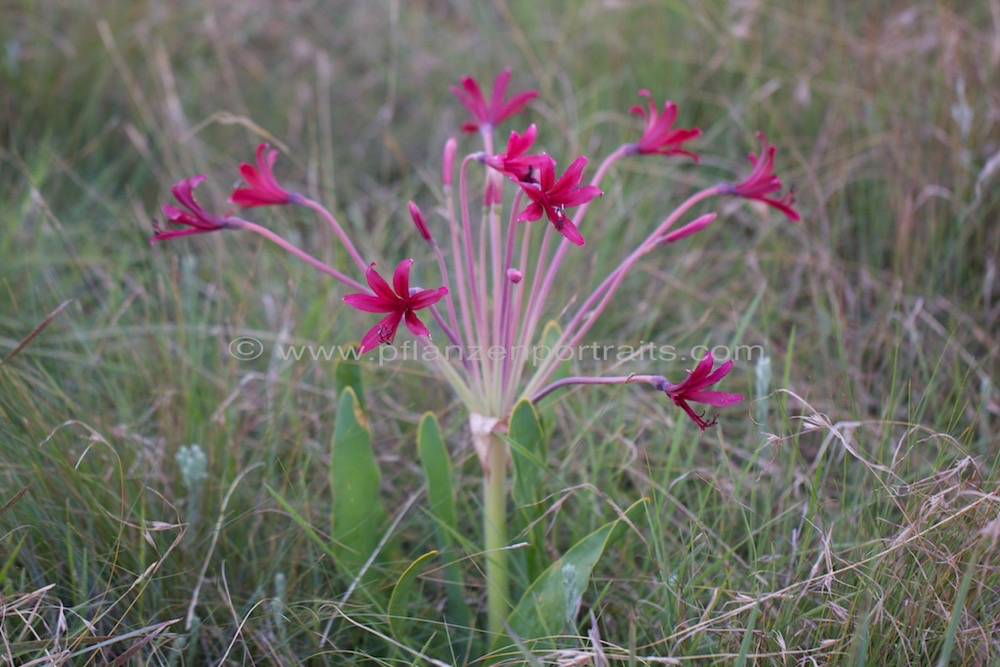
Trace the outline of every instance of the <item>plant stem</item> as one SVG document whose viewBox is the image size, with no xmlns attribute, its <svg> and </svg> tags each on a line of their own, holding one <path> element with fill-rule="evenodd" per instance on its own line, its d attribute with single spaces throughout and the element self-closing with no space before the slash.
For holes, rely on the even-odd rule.
<svg viewBox="0 0 1000 667">
<path fill-rule="evenodd" d="M 286 251 L 309 264 L 321 272 L 332 277 L 350 287 L 365 293 L 370 292 L 369 288 L 361 284 L 339 271 L 319 260 L 308 253 L 296 247 L 278 235 L 268 229 L 249 221 L 232 217 L 229 221 L 234 229 L 243 229 L 257 234 L 277 245 Z"/>
<path fill-rule="evenodd" d="M 487 629 L 492 637 L 498 637 L 504 633 L 504 622 L 508 614 L 509 606 L 508 600 L 509 592 L 506 541 L 507 518 L 506 513 L 507 443 L 498 437 L 490 435 L 488 449 L 488 466 L 484 475 L 484 540 L 486 564 L 487 606 Z"/>
</svg>

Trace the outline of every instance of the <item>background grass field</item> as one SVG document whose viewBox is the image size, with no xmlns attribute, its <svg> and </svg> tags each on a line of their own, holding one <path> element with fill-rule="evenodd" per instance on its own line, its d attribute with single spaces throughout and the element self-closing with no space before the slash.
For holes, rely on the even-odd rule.
<svg viewBox="0 0 1000 667">
<path fill-rule="evenodd" d="M 367 321 L 344 309 L 339 289 L 256 239 L 226 233 L 149 246 L 151 224 L 174 181 L 201 171 L 212 175 L 201 199 L 221 203 L 236 169 L 262 138 L 283 147 L 282 178 L 325 200 L 379 262 L 428 258 L 401 206 L 410 197 L 434 207 L 439 149 L 465 115 L 447 87 L 466 73 L 487 81 L 504 65 L 514 68 L 514 86 L 542 93 L 528 113 L 551 153 L 599 158 L 640 131 L 627 111 L 642 86 L 679 103 L 683 123 L 701 126 L 702 169 L 658 158 L 623 162 L 593 213 L 586 251 L 574 252 L 557 291 L 563 301 L 615 263 L 688 189 L 741 173 L 758 128 L 779 146 L 779 172 L 794 188 L 805 219 L 794 225 L 772 211 L 727 201 L 725 223 L 646 260 L 592 336 L 597 342 L 761 345 L 771 361 L 771 382 L 757 387 L 757 359 L 739 362 L 725 389 L 753 396 L 703 436 L 660 396 L 641 390 L 570 391 L 559 397 L 550 465 L 546 547 L 553 557 L 640 497 L 651 498 L 650 521 L 605 554 L 585 595 L 576 636 L 562 636 L 546 664 L 701 664 L 995 664 L 1000 658 L 1000 436 L 1000 266 L 1000 2 L 597 1 L 391 2 L 93 2 L 0 0 L 0 358 L 6 357 L 63 301 L 70 304 L 0 371 L 0 662 L 90 664 L 422 663 L 390 642 L 383 595 L 405 565 L 432 548 L 415 451 L 415 426 L 425 409 L 439 414 L 458 468 L 460 522 L 468 528 L 469 553 L 456 556 L 471 582 L 477 581 L 478 477 L 459 404 L 416 363 L 362 370 L 392 528 L 394 551 L 355 592 L 313 539 L 329 530 L 328 459 L 336 392 L 332 363 L 232 359 L 226 344 L 242 334 L 267 341 L 337 343 L 359 337 Z M 411 608 L 406 645 L 445 661 L 440 577 L 430 572 Z M 321 224 L 297 211 L 263 211 L 258 216 L 335 263 L 339 253 Z M 198 443 L 209 472 L 200 493 L 190 493 L 176 458 L 180 447 Z M 657 371 L 675 377 L 690 365 L 680 362 Z"/>
</svg>

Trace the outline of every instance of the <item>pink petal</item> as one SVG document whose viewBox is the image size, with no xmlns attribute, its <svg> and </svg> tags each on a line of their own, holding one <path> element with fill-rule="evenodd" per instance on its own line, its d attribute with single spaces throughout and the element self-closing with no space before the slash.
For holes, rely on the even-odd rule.
<svg viewBox="0 0 1000 667">
<path fill-rule="evenodd" d="M 571 192 L 560 198 L 559 203 L 565 206 L 572 207 L 581 205 L 590 201 L 596 197 L 603 196 L 603 192 L 597 186 L 589 185 Z"/>
<path fill-rule="evenodd" d="M 240 165 L 239 170 L 242 177 L 250 187 L 251 189 L 258 190 L 264 189 L 264 184 L 260 174 L 257 168 L 245 162 Z"/>
<path fill-rule="evenodd" d="M 511 76 L 511 69 L 505 69 L 497 75 L 494 84 L 488 112 L 489 118 L 492 122 L 500 122 L 498 115 L 502 105 Z"/>
<path fill-rule="evenodd" d="M 376 347 L 382 343 L 391 343 L 394 339 L 399 324 L 403 315 L 400 310 L 389 315 L 378 323 L 368 331 L 362 339 L 359 354 L 362 354 Z"/>
<path fill-rule="evenodd" d="M 370 329 L 362 338 L 359 349 L 358 354 L 363 354 L 377 347 L 381 344 L 380 333 L 381 329 L 381 325 L 377 325 Z"/>
<path fill-rule="evenodd" d="M 375 269 L 375 263 L 372 263 L 366 272 L 366 280 L 373 291 L 379 296 L 389 300 L 398 301 L 399 297 L 393 292 L 389 285 L 378 273 Z"/>
<path fill-rule="evenodd" d="M 261 206 L 266 206 L 285 203 L 287 201 L 283 198 L 277 198 L 272 195 L 257 189 L 246 188 L 242 188 L 234 191 L 229 198 L 230 202 L 242 208 L 251 208 Z"/>
<path fill-rule="evenodd" d="M 705 386 L 703 382 L 704 378 L 708 376 L 711 371 L 714 361 L 711 353 L 708 353 L 681 383 L 675 386 L 669 393 L 675 396 L 685 395 L 689 391 L 699 389 Z"/>
<path fill-rule="evenodd" d="M 409 298 L 409 281 L 410 267 L 415 261 L 411 259 L 404 259 L 396 268 L 393 277 L 393 284 L 395 291 L 399 298 L 404 300 Z"/>
<path fill-rule="evenodd" d="M 576 185 L 580 182 L 584 168 L 586 167 L 588 161 L 585 156 L 580 156 L 571 163 L 564 173 L 551 189 L 556 191 L 569 188 Z"/>
<path fill-rule="evenodd" d="M 430 332 L 424 325 L 412 310 L 407 310 L 405 314 L 405 322 L 410 331 L 416 336 L 425 336 L 430 337 Z"/>
<path fill-rule="evenodd" d="M 194 211 L 201 210 L 200 206 L 195 200 L 193 194 L 193 189 L 206 179 L 206 174 L 200 174 L 193 177 L 177 182 L 171 189 L 172 193 L 177 200 L 187 207 Z"/>
<path fill-rule="evenodd" d="M 393 312 L 399 307 L 398 302 L 388 300 L 375 296 L 364 294 L 350 294 L 343 297 L 343 302 L 359 310 L 367 312 L 382 313 Z"/>
<path fill-rule="evenodd" d="M 555 226 L 558 232 L 571 242 L 578 246 L 584 246 L 585 242 L 584 238 L 577 228 L 570 219 L 563 217 L 560 223 L 556 224 Z"/>
<path fill-rule="evenodd" d="M 191 229 L 164 231 L 160 231 L 150 238 L 150 245 L 160 241 L 182 236 L 205 233 L 207 230 L 196 228 L 189 228 Z"/>
<path fill-rule="evenodd" d="M 497 121 L 498 123 L 505 119 L 522 111 L 524 107 L 534 99 L 538 95 L 537 91 L 530 90 L 517 94 L 501 106 L 497 115 Z"/>
<path fill-rule="evenodd" d="M 540 185 L 540 190 L 544 192 L 548 192 L 552 190 L 555 179 L 555 162 L 551 157 L 546 154 L 541 154 L 538 166 L 540 173 L 539 181 Z"/>
<path fill-rule="evenodd" d="M 722 392 L 718 391 L 696 391 L 685 394 L 685 399 L 687 400 L 714 406 L 727 406 L 736 404 L 744 400 L 743 395 Z"/>
<path fill-rule="evenodd" d="M 436 303 L 448 294 L 448 289 L 442 286 L 441 288 L 429 290 L 422 290 L 410 298 L 410 310 L 417 310 L 425 308 Z"/>
<path fill-rule="evenodd" d="M 535 221 L 542 217 L 544 211 L 542 207 L 538 202 L 534 202 L 524 209 L 518 216 L 516 220 L 519 221 Z"/>
<path fill-rule="evenodd" d="M 734 364 L 733 360 L 729 360 L 721 365 L 721 366 L 704 378 L 701 384 L 702 387 L 710 386 L 716 384 L 730 372 Z"/>
</svg>

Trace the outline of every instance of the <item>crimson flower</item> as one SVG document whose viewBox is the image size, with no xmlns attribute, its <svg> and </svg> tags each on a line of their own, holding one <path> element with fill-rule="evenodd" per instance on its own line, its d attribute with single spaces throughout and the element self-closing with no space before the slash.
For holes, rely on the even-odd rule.
<svg viewBox="0 0 1000 667">
<path fill-rule="evenodd" d="M 751 151 L 748 156 L 753 168 L 748 177 L 738 184 L 724 184 L 723 189 L 724 194 L 738 196 L 763 202 L 781 211 L 792 221 L 800 221 L 800 214 L 793 208 L 794 202 L 794 195 L 790 190 L 782 199 L 768 198 L 768 194 L 781 190 L 782 182 L 773 172 L 774 156 L 777 148 L 768 144 L 763 133 L 758 132 L 756 136 L 762 141 L 762 147 L 760 157 Z"/>
<path fill-rule="evenodd" d="M 685 155 L 699 162 L 700 158 L 694 153 L 683 148 L 682 144 L 701 135 L 701 130 L 697 128 L 673 128 L 678 112 L 676 104 L 669 100 L 665 102 L 662 115 L 659 111 L 652 95 L 647 89 L 641 89 L 638 94 L 648 99 L 648 110 L 640 105 L 633 106 L 629 112 L 641 115 L 646 121 L 646 126 L 639 142 L 630 145 L 626 151 L 631 154 Z"/>
<path fill-rule="evenodd" d="M 724 406 L 733 405 L 744 400 L 742 395 L 704 389 L 717 383 L 729 373 L 733 365 L 732 360 L 726 362 L 713 371 L 714 361 L 711 352 L 702 359 L 694 370 L 690 372 L 687 378 L 679 384 L 671 384 L 664 378 L 657 378 L 653 385 L 667 394 L 703 431 L 717 422 L 714 418 L 710 421 L 704 420 L 704 413 L 698 415 L 688 403 L 693 402 L 716 406 Z"/>
<path fill-rule="evenodd" d="M 174 224 L 188 227 L 188 229 L 178 229 L 172 230 L 162 227 L 155 221 L 153 225 L 155 233 L 149 242 L 151 243 L 175 237 L 212 232 L 227 228 L 230 224 L 229 212 L 220 217 L 208 213 L 194 198 L 193 189 L 207 178 L 203 173 L 190 178 L 179 181 L 171 189 L 173 195 L 186 210 L 181 209 L 171 205 L 163 205 L 162 209 L 169 222 Z"/>
<path fill-rule="evenodd" d="M 263 142 L 256 148 L 256 167 L 245 162 L 240 165 L 239 171 L 249 187 L 236 189 L 230 197 L 230 201 L 242 208 L 293 203 L 297 203 L 301 200 L 301 196 L 295 193 L 290 193 L 279 185 L 273 173 L 273 169 L 278 153 L 277 149 L 268 151 L 269 145 Z"/>
<path fill-rule="evenodd" d="M 496 77 L 491 98 L 488 105 L 476 80 L 468 76 L 462 79 L 461 86 L 452 86 L 451 90 L 473 116 L 475 122 L 467 122 L 462 125 L 462 130 L 471 133 L 484 129 L 489 130 L 497 126 L 510 116 L 520 112 L 524 106 L 538 95 L 537 91 L 529 90 L 515 95 L 508 100 L 504 100 L 511 75 L 511 71 L 507 68 Z"/>
<path fill-rule="evenodd" d="M 579 246 L 584 245 L 585 241 L 577 228 L 565 214 L 565 208 L 581 205 L 604 193 L 594 185 L 579 187 L 583 171 L 587 163 L 587 158 L 582 156 L 577 158 L 556 182 L 555 175 L 555 161 L 544 154 L 538 162 L 539 178 L 538 184 L 523 182 L 519 183 L 523 191 L 532 201 L 517 217 L 518 221 L 537 221 L 544 213 L 558 232 L 571 242 Z"/>
<path fill-rule="evenodd" d="M 364 335 L 358 354 L 363 354 L 383 343 L 392 343 L 399 325 L 402 319 L 415 336 L 430 336 L 430 333 L 414 312 L 435 304 L 449 292 L 446 287 L 430 290 L 421 290 L 411 294 L 409 283 L 409 274 L 413 259 L 408 259 L 401 262 L 394 271 L 392 287 L 377 273 L 373 262 L 366 272 L 366 279 L 374 294 L 355 293 L 343 297 L 343 301 L 349 305 L 362 311 L 389 314 Z"/>
<path fill-rule="evenodd" d="M 512 130 L 505 153 L 488 157 L 484 159 L 486 165 L 507 176 L 516 182 L 533 183 L 537 184 L 540 165 L 549 158 L 543 155 L 524 155 L 533 144 L 537 131 L 537 127 L 533 124 L 522 134 Z"/>
</svg>

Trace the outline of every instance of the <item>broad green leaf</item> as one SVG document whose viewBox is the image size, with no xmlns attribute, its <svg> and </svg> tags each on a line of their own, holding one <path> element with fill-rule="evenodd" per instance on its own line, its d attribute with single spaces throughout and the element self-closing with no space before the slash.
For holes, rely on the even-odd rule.
<svg viewBox="0 0 1000 667">
<path fill-rule="evenodd" d="M 362 385 L 361 372 L 361 366 L 356 360 L 348 358 L 343 358 L 338 360 L 334 372 L 335 386 L 338 396 L 342 395 L 346 388 L 351 388 L 354 392 L 362 410 L 366 409 L 365 399 Z M 358 349 L 359 345 L 353 343 L 343 347 L 346 349 L 354 350 Z"/>
<path fill-rule="evenodd" d="M 524 593 L 519 603 L 508 618 L 509 627 L 524 642 L 560 635 L 575 625 L 576 615 L 594 567 L 610 544 L 619 540 L 629 526 L 623 519 L 618 519 L 603 526 L 581 540 L 541 574 Z M 645 511 L 648 500 L 642 499 L 626 510 L 625 517 L 633 524 Z"/>
<path fill-rule="evenodd" d="M 407 637 L 406 632 L 409 621 L 408 612 L 408 607 L 412 599 L 413 591 L 417 577 L 425 568 L 430 561 L 439 552 L 435 550 L 424 554 L 408 566 L 396 582 L 391 595 L 388 606 L 389 621 L 391 629 L 398 639 L 403 640 Z"/>
<path fill-rule="evenodd" d="M 330 463 L 330 477 L 332 501 L 331 516 L 332 536 L 340 552 L 340 560 L 354 575 L 371 555 L 378 542 L 385 515 L 379 492 L 380 472 L 372 449 L 367 422 L 352 388 L 346 387 L 341 393 L 336 416 L 335 430 L 332 441 Z"/>
<path fill-rule="evenodd" d="M 437 522 L 436 539 L 440 550 L 444 552 L 448 561 L 442 571 L 446 584 L 447 601 L 446 618 L 459 629 L 455 631 L 460 635 L 471 624 L 471 613 L 465 600 L 463 575 L 453 556 L 455 552 L 453 535 L 457 534 L 457 515 L 452 484 L 452 463 L 436 416 L 428 412 L 423 417 L 419 426 L 417 438 L 418 452 L 426 480 L 429 511 Z"/>
</svg>

